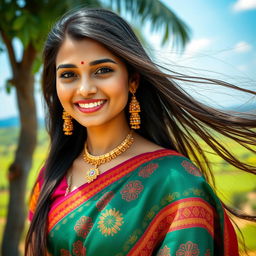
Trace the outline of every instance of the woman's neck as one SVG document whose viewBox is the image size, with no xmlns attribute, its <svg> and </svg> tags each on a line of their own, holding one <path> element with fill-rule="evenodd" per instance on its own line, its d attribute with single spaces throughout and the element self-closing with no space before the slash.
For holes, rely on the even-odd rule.
<svg viewBox="0 0 256 256">
<path fill-rule="evenodd" d="M 112 122 L 99 127 L 88 127 L 87 130 L 87 143 L 88 151 L 93 155 L 101 155 L 107 153 L 116 147 L 125 139 L 128 134 L 130 130 L 130 129 L 126 121 L 127 120 L 116 120 Z"/>
</svg>

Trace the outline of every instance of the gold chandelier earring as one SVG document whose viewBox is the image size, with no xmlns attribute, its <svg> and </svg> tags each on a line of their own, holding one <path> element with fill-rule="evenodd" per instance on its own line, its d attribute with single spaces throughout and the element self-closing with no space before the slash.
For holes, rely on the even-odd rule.
<svg viewBox="0 0 256 256">
<path fill-rule="evenodd" d="M 63 125 L 63 131 L 65 135 L 72 135 L 73 133 L 73 125 L 72 118 L 64 109 L 63 112 L 62 118 L 64 122 Z"/>
<path fill-rule="evenodd" d="M 129 105 L 130 120 L 130 124 L 132 129 L 140 129 L 141 119 L 139 113 L 141 112 L 140 105 L 138 101 L 135 96 L 136 89 L 132 88 L 130 88 L 130 93 L 131 91 L 132 95 L 131 101 Z"/>
</svg>

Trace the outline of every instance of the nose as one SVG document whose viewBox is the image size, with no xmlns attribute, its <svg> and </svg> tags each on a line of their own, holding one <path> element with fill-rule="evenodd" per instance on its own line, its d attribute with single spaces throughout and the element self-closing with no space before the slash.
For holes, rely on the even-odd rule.
<svg viewBox="0 0 256 256">
<path fill-rule="evenodd" d="M 97 88 L 93 82 L 91 80 L 84 77 L 80 80 L 80 82 L 78 86 L 78 94 L 83 95 L 81 96 L 87 97 L 88 95 L 95 94 L 97 92 Z"/>
</svg>

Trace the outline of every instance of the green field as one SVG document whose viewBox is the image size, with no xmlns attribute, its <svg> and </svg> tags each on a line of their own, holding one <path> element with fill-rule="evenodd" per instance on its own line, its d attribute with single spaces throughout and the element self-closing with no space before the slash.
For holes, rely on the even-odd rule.
<svg viewBox="0 0 256 256">
<path fill-rule="evenodd" d="M 229 205 L 234 205 L 252 214 L 256 215 L 256 176 L 237 170 L 223 161 L 223 160 L 214 155 L 210 154 L 210 161 L 212 164 L 216 182 L 216 189 L 219 196 L 223 201 L 225 203 Z M 1 142 L 0 147 L 0 238 L 1 240 L 6 213 L 6 208 L 8 200 L 8 192 L 7 169 L 13 158 L 15 150 L 18 133 L 18 128 L 13 128 L 3 129 L 0 129 L 0 138 Z M 39 134 L 37 147 L 33 157 L 33 166 L 29 178 L 27 188 L 27 197 L 33 185 L 33 183 L 40 167 L 44 161 L 48 151 L 48 138 L 44 130 L 40 129 Z M 256 226 L 249 222 L 241 221 L 237 221 L 244 235 L 247 245 L 250 250 L 256 250 L 256 245 L 255 241 L 256 233 Z M 233 149 L 235 155 L 239 155 L 240 159 L 245 162 L 256 165 L 256 156 L 240 147 L 234 142 L 227 141 L 227 147 Z"/>
</svg>

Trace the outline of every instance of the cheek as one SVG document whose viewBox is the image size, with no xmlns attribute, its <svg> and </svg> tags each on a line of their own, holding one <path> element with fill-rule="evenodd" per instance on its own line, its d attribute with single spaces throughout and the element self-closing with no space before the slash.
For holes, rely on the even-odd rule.
<svg viewBox="0 0 256 256">
<path fill-rule="evenodd" d="M 70 96 L 69 90 L 62 85 L 57 82 L 56 87 L 57 94 L 60 101 L 63 106 L 65 106 L 69 100 Z"/>
<path fill-rule="evenodd" d="M 109 85 L 105 87 L 105 91 L 109 93 L 110 98 L 113 97 L 113 99 L 120 101 L 127 100 L 128 96 L 129 90 L 128 82 L 126 78 L 119 76 L 121 77 L 119 77 L 115 79 L 111 79 L 108 84 Z"/>
</svg>

